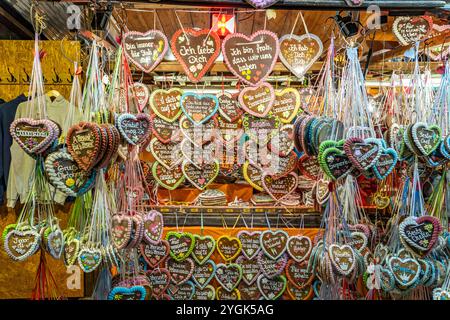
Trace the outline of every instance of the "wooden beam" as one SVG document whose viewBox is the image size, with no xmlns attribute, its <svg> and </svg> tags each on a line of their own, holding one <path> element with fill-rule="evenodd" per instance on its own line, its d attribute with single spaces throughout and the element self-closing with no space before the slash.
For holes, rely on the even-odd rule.
<svg viewBox="0 0 450 320">
<path fill-rule="evenodd" d="M 26 20 L 11 6 L 8 3 L 0 1 L 0 25 L 2 25 L 17 35 L 20 39 L 34 39 L 34 33 L 32 25 Z"/>
<path fill-rule="evenodd" d="M 399 46 L 396 48 L 384 54 L 380 54 L 372 58 L 372 63 L 378 62 L 382 60 L 387 60 L 402 56 L 405 52 L 414 46 L 415 45 L 410 45 L 406 46 Z M 436 45 L 441 45 L 445 42 L 446 44 L 450 39 L 450 31 L 447 31 L 440 34 L 439 35 L 421 42 L 421 46 L 425 44 L 425 42 L 428 47 L 438 46 Z"/>
</svg>

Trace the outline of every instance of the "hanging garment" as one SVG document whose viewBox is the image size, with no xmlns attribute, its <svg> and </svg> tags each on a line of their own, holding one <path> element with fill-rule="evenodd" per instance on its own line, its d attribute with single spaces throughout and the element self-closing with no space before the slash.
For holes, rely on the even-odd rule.
<svg viewBox="0 0 450 320">
<path fill-rule="evenodd" d="M 10 166 L 11 158 L 10 148 L 12 143 L 12 137 L 10 133 L 9 128 L 11 124 L 14 120 L 17 109 L 19 104 L 27 100 L 23 94 L 6 103 L 0 104 L 0 144 L 1 148 L 0 165 L 0 203 L 2 203 L 4 198 L 4 194 L 6 191 L 7 185 Z"/>
<path fill-rule="evenodd" d="M 7 188 L 7 206 L 13 208 L 20 197 L 20 203 L 24 203 L 30 187 L 29 180 L 35 165 L 35 160 L 26 154 L 14 140 L 10 148 L 11 152 L 11 163 Z M 59 124 L 62 129 L 66 116 L 69 114 L 70 108 L 75 108 L 62 96 L 57 97 L 52 101 L 51 97 L 46 96 L 47 117 Z M 26 117 L 29 113 L 28 106 L 28 101 L 19 104 L 16 114 L 15 119 Z M 56 192 L 54 199 L 58 204 L 64 204 L 66 197 L 64 193 L 57 191 Z M 82 120 L 82 116 L 79 110 L 76 108 L 73 119 L 73 123 L 77 123 Z M 51 194 L 55 192 L 53 187 L 50 185 Z M 37 117 L 44 116 L 37 114 Z"/>
</svg>

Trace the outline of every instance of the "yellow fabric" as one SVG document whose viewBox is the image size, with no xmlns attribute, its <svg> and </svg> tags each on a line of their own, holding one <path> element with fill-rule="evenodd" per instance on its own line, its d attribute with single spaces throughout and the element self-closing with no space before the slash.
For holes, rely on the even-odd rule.
<svg viewBox="0 0 450 320">
<path fill-rule="evenodd" d="M 29 190 L 29 179 L 33 171 L 35 164 L 35 160 L 25 153 L 15 141 L 14 139 L 10 149 L 11 151 L 11 163 L 7 189 L 7 206 L 13 208 L 20 197 L 20 203 L 24 203 Z M 53 101 L 46 95 L 47 113 L 47 117 L 59 124 L 61 128 L 63 128 L 66 116 L 68 115 L 70 108 L 74 108 L 61 94 Z M 18 105 L 15 119 L 26 117 L 29 117 L 28 107 L 29 108 L 27 101 Z M 61 192 L 57 191 L 55 197 L 55 201 L 60 204 L 64 204 L 66 197 L 66 195 Z M 81 112 L 77 109 L 75 109 L 73 123 L 81 121 L 82 117 Z M 54 190 L 52 186 L 50 186 L 51 194 L 53 195 Z"/>
</svg>

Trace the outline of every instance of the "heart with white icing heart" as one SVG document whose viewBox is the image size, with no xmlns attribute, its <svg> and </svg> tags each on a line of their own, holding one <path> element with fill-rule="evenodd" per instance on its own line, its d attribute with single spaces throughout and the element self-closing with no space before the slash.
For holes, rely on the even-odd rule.
<svg viewBox="0 0 450 320">
<path fill-rule="evenodd" d="M 246 258 L 251 260 L 252 259 L 257 256 L 258 252 L 261 250 L 260 241 L 261 231 L 252 231 L 242 230 L 238 232 L 237 237 L 240 241 L 242 246 L 242 253 Z"/>
<path fill-rule="evenodd" d="M 418 17 L 412 17 L 400 16 L 395 19 L 393 24 L 392 29 L 394 33 L 401 45 L 406 46 L 417 42 L 427 37 L 431 33 L 433 25 L 433 21 L 431 17 L 426 16 Z"/>
<path fill-rule="evenodd" d="M 216 96 L 209 94 L 199 94 L 191 92 L 186 92 L 182 95 L 180 103 L 181 108 L 186 117 L 195 125 L 200 125 L 206 122 L 213 117 L 216 113 L 219 107 L 219 102 Z"/>
<path fill-rule="evenodd" d="M 289 34 L 283 36 L 279 39 L 280 45 L 280 52 L 279 56 L 282 63 L 298 78 L 303 78 L 304 74 L 312 67 L 315 61 L 320 57 L 323 50 L 323 44 L 319 37 L 313 34 L 308 33 L 300 36 Z"/>
<path fill-rule="evenodd" d="M 170 190 L 175 190 L 178 186 L 184 182 L 185 178 L 180 165 L 174 168 L 169 170 L 157 161 L 155 161 L 152 166 L 152 175 L 158 184 L 164 188 Z"/>
<path fill-rule="evenodd" d="M 297 173 L 291 172 L 287 175 L 282 177 L 276 178 L 272 175 L 264 173 L 261 178 L 263 188 L 274 200 L 282 202 L 284 198 L 285 198 L 296 190 L 298 183 L 298 178 Z"/>
<path fill-rule="evenodd" d="M 214 181 L 217 176 L 219 172 L 219 161 L 215 158 L 213 163 L 203 164 L 202 168 L 198 168 L 190 162 L 186 160 L 182 163 L 182 170 L 184 175 L 189 182 L 195 187 L 200 190 L 205 189 L 208 185 Z"/>
<path fill-rule="evenodd" d="M 131 31 L 124 34 L 122 38 L 123 49 L 129 61 L 130 61 L 141 70 L 147 73 L 151 72 L 160 62 L 162 60 L 168 49 L 168 41 L 164 33 L 158 30 L 150 30 L 144 33 L 135 31 Z"/>
</svg>

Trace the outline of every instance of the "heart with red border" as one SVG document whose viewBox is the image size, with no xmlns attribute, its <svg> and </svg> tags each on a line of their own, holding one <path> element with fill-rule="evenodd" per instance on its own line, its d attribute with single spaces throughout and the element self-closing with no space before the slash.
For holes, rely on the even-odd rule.
<svg viewBox="0 0 450 320">
<path fill-rule="evenodd" d="M 205 164 L 200 168 L 197 167 L 193 164 L 186 160 L 182 164 L 182 170 L 184 175 L 189 182 L 198 189 L 201 190 L 205 189 L 208 185 L 214 181 L 217 176 L 219 172 L 219 161 L 216 159 L 214 159 L 214 162 Z"/>
<path fill-rule="evenodd" d="M 341 275 L 347 276 L 353 271 L 356 265 L 356 260 L 355 253 L 351 246 L 345 245 L 331 244 L 328 249 L 328 253 L 331 261 L 331 263 L 338 273 L 343 274 Z"/>
<path fill-rule="evenodd" d="M 149 100 L 150 107 L 153 112 L 160 118 L 165 121 L 171 123 L 176 121 L 182 113 L 180 105 L 181 97 L 183 93 L 183 90 L 176 88 L 170 88 L 169 90 L 161 89 L 154 90 L 151 94 Z"/>
<path fill-rule="evenodd" d="M 146 150 L 152 154 L 156 161 L 157 161 L 167 169 L 171 170 L 180 164 L 183 159 L 181 148 L 181 144 L 177 142 L 172 141 L 168 143 L 163 143 L 155 137 L 150 141 L 148 148 L 147 146 Z"/>
<path fill-rule="evenodd" d="M 289 236 L 285 231 L 281 230 L 266 230 L 261 233 L 260 240 L 260 244 L 263 251 L 266 255 L 274 260 L 278 258 L 286 251 L 286 247 Z"/>
<path fill-rule="evenodd" d="M 190 28 L 182 28 L 174 33 L 171 40 L 171 49 L 177 60 L 183 68 L 190 81 L 195 83 L 200 81 L 201 79 L 211 67 L 220 53 L 220 39 L 216 32 L 212 32 L 208 29 L 195 30 Z"/>
<path fill-rule="evenodd" d="M 355 138 L 350 138 L 345 141 L 343 148 L 345 152 L 349 159 L 358 170 L 364 171 L 368 170 L 373 167 L 380 157 L 383 149 L 380 139 L 370 138 L 365 139 Z"/>
<path fill-rule="evenodd" d="M 308 270 L 308 261 L 298 262 L 293 260 L 289 260 L 285 268 L 286 276 L 289 282 L 299 289 L 301 289 L 311 284 L 315 276 Z"/>
<path fill-rule="evenodd" d="M 187 258 L 182 261 L 177 261 L 171 258 L 168 258 L 165 263 L 165 267 L 170 273 L 170 279 L 172 283 L 178 286 L 188 281 L 191 277 L 193 273 L 195 264 L 191 258 Z"/>
<path fill-rule="evenodd" d="M 158 268 L 153 270 L 146 273 L 148 280 L 149 278 L 150 285 L 152 289 L 152 295 L 157 298 L 161 296 L 169 286 L 171 277 L 170 271 L 164 268 Z"/>
<path fill-rule="evenodd" d="M 261 272 L 260 264 L 259 264 L 257 259 L 249 259 L 242 255 L 237 258 L 236 263 L 240 265 L 242 269 L 242 273 L 243 273 L 242 279 L 247 285 L 251 285 L 254 283 Z"/>
<path fill-rule="evenodd" d="M 159 212 L 155 210 L 151 210 L 143 216 L 144 230 L 144 239 L 147 243 L 152 244 L 158 244 L 161 240 L 164 226 L 163 215 Z"/>
<path fill-rule="evenodd" d="M 281 157 L 285 157 L 289 155 L 293 151 L 294 147 L 293 130 L 293 125 L 285 125 L 280 128 L 275 134 L 273 134 L 268 144 L 268 149 L 272 152 L 276 154 Z"/>
<path fill-rule="evenodd" d="M 282 177 L 276 178 L 272 175 L 264 173 L 263 174 L 261 179 L 264 190 L 275 200 L 281 202 L 285 198 L 296 190 L 298 183 L 298 178 L 297 173 L 291 172 L 287 175 Z"/>
<path fill-rule="evenodd" d="M 101 141 L 101 137 L 100 130 L 97 124 L 88 122 L 81 122 L 70 127 L 66 136 L 66 142 L 68 150 L 79 167 L 86 171 L 91 170 L 101 158 L 104 151 L 100 149 Z"/>
<path fill-rule="evenodd" d="M 242 245 L 239 239 L 239 238 L 229 236 L 225 235 L 223 235 L 218 238 L 216 242 L 216 246 L 217 250 L 220 255 L 226 262 L 234 260 L 240 253 L 242 249 Z"/>
<path fill-rule="evenodd" d="M 259 86 L 253 87 L 246 87 L 240 91 L 239 96 L 239 103 L 242 109 L 246 111 L 247 113 L 256 117 L 262 118 L 266 117 L 271 110 L 275 100 L 275 93 L 273 87 L 269 83 L 263 82 Z"/>
<path fill-rule="evenodd" d="M 172 141 L 179 141 L 181 133 L 180 131 L 179 124 L 175 122 L 168 122 L 160 118 L 156 114 L 152 114 L 150 118 L 151 120 L 151 127 L 152 135 L 156 138 L 163 143 L 168 143 Z"/>
<path fill-rule="evenodd" d="M 150 30 L 144 33 L 135 31 L 125 33 L 122 38 L 122 47 L 129 61 L 130 61 L 141 70 L 147 73 L 151 72 L 162 60 L 168 49 L 168 41 L 164 33 L 158 30 Z"/>
<path fill-rule="evenodd" d="M 219 107 L 219 102 L 216 96 L 209 94 L 199 94 L 192 92 L 186 92 L 182 95 L 180 103 L 181 108 L 186 117 L 195 125 L 200 125 L 206 122 L 214 116 L 217 111 Z"/>
<path fill-rule="evenodd" d="M 134 145 L 139 145 L 145 142 L 148 138 L 151 132 L 151 121 L 150 116 L 144 113 L 140 113 L 135 115 L 128 113 L 123 113 L 117 117 L 116 122 L 117 128 L 122 136 L 129 144 Z"/>
<path fill-rule="evenodd" d="M 140 248 L 140 252 L 145 260 L 151 268 L 154 268 L 164 261 L 169 255 L 170 248 L 169 244 L 167 240 L 162 240 L 157 244 L 141 243 Z"/>
<path fill-rule="evenodd" d="M 315 61 L 320 58 L 320 56 L 323 50 L 323 45 L 321 39 L 316 35 L 308 33 L 300 36 L 292 34 L 283 35 L 279 40 L 280 46 L 280 52 L 279 56 L 282 63 L 298 78 L 303 78 L 304 74 L 312 67 Z"/>
<path fill-rule="evenodd" d="M 242 270 L 241 266 L 235 263 L 231 263 L 227 264 L 220 263 L 216 265 L 216 270 L 215 277 L 217 281 L 223 288 L 229 292 L 232 292 L 238 285 L 242 278 Z"/>
<path fill-rule="evenodd" d="M 238 232 L 237 236 L 241 243 L 242 247 L 242 254 L 248 259 L 253 259 L 258 253 L 261 249 L 260 242 L 261 231 L 252 231 L 242 230 Z"/>
<path fill-rule="evenodd" d="M 213 260 L 208 260 L 201 265 L 195 265 L 192 277 L 193 282 L 201 289 L 205 289 L 205 288 L 215 276 L 216 269 L 216 265 Z"/>
<path fill-rule="evenodd" d="M 227 92 L 222 92 L 217 95 L 219 102 L 219 112 L 222 118 L 231 123 L 236 121 L 242 117 L 243 111 L 240 107 L 237 100 L 237 95 L 233 95 Z"/>
<path fill-rule="evenodd" d="M 149 98 L 149 90 L 147 86 L 142 83 L 138 82 L 135 82 L 130 88 L 133 93 L 133 96 L 136 98 L 137 102 L 137 108 L 139 113 L 142 113 L 145 108 L 147 105 Z"/>
<path fill-rule="evenodd" d="M 249 37 L 240 33 L 233 33 L 226 36 L 222 43 L 222 51 L 226 65 L 233 74 L 245 83 L 253 86 L 257 86 L 269 76 L 278 58 L 279 48 L 278 38 L 275 33 L 265 30 L 261 30 L 254 33 Z"/>
<path fill-rule="evenodd" d="M 130 240 L 132 232 L 133 227 L 133 223 L 130 217 L 125 215 L 119 215 L 114 215 L 111 219 L 111 233 L 112 241 L 115 247 L 119 249 L 125 248 L 128 244 Z"/>
<path fill-rule="evenodd" d="M 287 285 L 287 281 L 285 276 L 281 275 L 271 279 L 263 275 L 260 275 L 257 280 L 257 284 L 260 291 L 263 296 L 266 300 L 275 300 L 282 296 L 285 290 Z"/>
<path fill-rule="evenodd" d="M 273 259 L 262 252 L 260 252 L 257 258 L 257 262 L 262 272 L 266 277 L 271 278 L 275 277 L 283 272 L 285 267 L 288 260 L 288 255 L 286 254 L 282 254 L 279 258 L 275 259 Z"/>
<path fill-rule="evenodd" d="M 301 262 L 308 258 L 308 257 L 311 252 L 312 248 L 312 243 L 310 238 L 306 236 L 299 235 L 297 236 L 290 236 L 287 242 L 286 249 L 288 253 L 295 261 L 300 262 Z"/>
<path fill-rule="evenodd" d="M 399 231 L 402 242 L 407 246 L 412 248 L 414 252 L 419 253 L 419 255 L 425 255 L 431 251 L 436 243 L 437 243 L 438 237 L 442 229 L 439 219 L 431 216 L 422 216 L 420 217 L 409 217 L 402 221 L 399 226 Z"/>
<path fill-rule="evenodd" d="M 286 124 L 290 124 L 299 113 L 301 104 L 301 98 L 300 94 L 298 90 L 294 88 L 287 88 L 275 91 L 275 99 L 272 108 L 272 112 L 275 116 L 279 118 L 282 123 Z"/>
<path fill-rule="evenodd" d="M 427 16 L 415 17 L 400 16 L 395 19 L 393 23 L 392 29 L 400 44 L 404 46 L 410 45 L 415 43 L 429 36 L 433 28 L 433 22 L 432 18 Z"/>
<path fill-rule="evenodd" d="M 216 117 L 211 118 L 211 119 L 204 123 L 200 126 L 194 124 L 190 121 L 183 115 L 180 119 L 180 129 L 184 137 L 185 137 L 194 144 L 199 146 L 204 144 L 212 140 L 216 137 L 216 128 L 218 128 L 218 121 Z"/>
<path fill-rule="evenodd" d="M 297 167 L 301 175 L 311 180 L 317 180 L 319 177 L 321 171 L 320 170 L 320 166 L 316 157 L 311 157 L 305 154 L 298 159 L 298 162 Z"/>
<path fill-rule="evenodd" d="M 213 252 L 214 252 L 216 244 L 214 238 L 210 236 L 203 236 L 196 234 L 194 234 L 195 243 L 194 246 L 192 253 L 192 258 L 200 265 L 204 264 L 210 257 Z"/>
<path fill-rule="evenodd" d="M 169 231 L 166 235 L 166 239 L 169 243 L 170 247 L 170 256 L 175 260 L 179 262 L 185 260 L 191 253 L 193 249 L 195 244 L 195 240 L 194 236 L 190 233 L 185 232 L 181 232 Z"/>
<path fill-rule="evenodd" d="M 19 118 L 11 123 L 10 128 L 10 134 L 22 149 L 29 154 L 34 154 L 32 153 L 40 154 L 47 150 L 56 138 L 53 127 L 53 123 L 49 119 L 36 120 L 29 118 Z"/>
<path fill-rule="evenodd" d="M 164 188 L 170 190 L 175 190 L 180 184 L 184 182 L 185 178 L 180 165 L 170 170 L 163 166 L 157 161 L 155 161 L 152 166 L 152 174 L 157 183 Z"/>
</svg>

